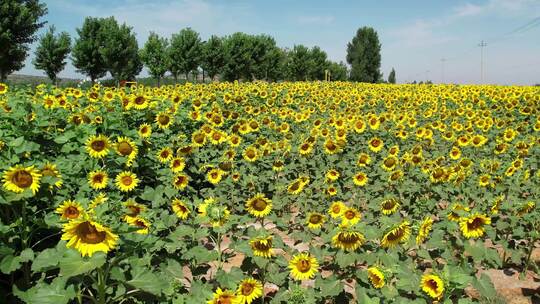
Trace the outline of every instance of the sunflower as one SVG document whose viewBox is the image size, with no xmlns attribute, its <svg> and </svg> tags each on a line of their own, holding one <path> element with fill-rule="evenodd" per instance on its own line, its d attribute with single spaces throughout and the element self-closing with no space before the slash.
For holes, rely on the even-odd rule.
<svg viewBox="0 0 540 304">
<path fill-rule="evenodd" d="M 207 301 L 207 304 L 239 304 L 239 299 L 233 291 L 229 290 L 222 290 L 222 289 L 218 287 L 211 300 Z"/>
<path fill-rule="evenodd" d="M 461 156 L 461 149 L 460 151 L 459 147 L 453 146 L 450 152 L 449 153 L 449 157 L 454 160 L 458 160 Z"/>
<path fill-rule="evenodd" d="M 350 225 L 354 225 L 359 222 L 361 218 L 361 214 L 357 209 L 352 207 L 349 207 L 345 210 L 344 210 L 341 216 L 342 220 L 342 224 L 349 226 Z"/>
<path fill-rule="evenodd" d="M 522 216 L 526 214 L 531 212 L 536 206 L 536 203 L 532 201 L 528 201 L 518 208 L 517 213 L 518 216 Z"/>
<path fill-rule="evenodd" d="M 255 147 L 251 146 L 247 148 L 246 148 L 243 153 L 243 157 L 246 161 L 250 162 L 254 162 L 258 158 L 259 154 L 258 150 Z"/>
<path fill-rule="evenodd" d="M 383 273 L 376 267 L 369 267 L 368 270 L 368 278 L 374 288 L 378 289 L 382 288 L 385 284 L 385 277 Z"/>
<path fill-rule="evenodd" d="M 6 190 L 11 191 L 16 193 L 20 193 L 27 189 L 31 189 L 34 196 L 39 189 L 40 185 L 40 179 L 42 175 L 33 166 L 27 167 L 21 165 L 17 165 L 14 167 L 12 167 L 5 171 L 3 175 L 3 185 Z"/>
<path fill-rule="evenodd" d="M 332 243 L 334 247 L 339 248 L 346 251 L 354 251 L 365 243 L 365 237 L 359 232 L 345 229 L 341 229 L 337 234 L 332 237 Z"/>
<path fill-rule="evenodd" d="M 381 246 L 384 248 L 393 248 L 398 244 L 407 241 L 410 235 L 411 231 L 409 224 L 410 223 L 406 220 L 400 224 L 396 227 L 393 228 L 384 235 L 381 241 Z"/>
<path fill-rule="evenodd" d="M 294 279 L 297 280 L 301 280 L 312 279 L 318 271 L 319 264 L 316 258 L 309 255 L 309 253 L 301 253 L 294 256 L 290 261 L 288 266 Z"/>
<path fill-rule="evenodd" d="M 88 182 L 92 188 L 98 190 L 102 189 L 106 187 L 108 183 L 108 174 L 104 171 L 100 170 L 96 170 L 91 172 L 88 174 Z"/>
<path fill-rule="evenodd" d="M 150 125 L 146 123 L 144 123 L 140 125 L 138 129 L 138 133 L 141 138 L 146 138 L 150 137 L 152 133 L 152 129 Z"/>
<path fill-rule="evenodd" d="M 320 229 L 324 223 L 326 219 L 324 215 L 320 213 L 315 212 L 308 215 L 306 222 L 306 223 L 310 229 Z"/>
<path fill-rule="evenodd" d="M 137 230 L 136 233 L 141 234 L 148 234 L 150 225 L 150 223 L 146 220 L 140 217 L 127 217 L 125 218 L 127 222 L 130 226 L 140 227 L 138 228 L 141 228 Z"/>
<path fill-rule="evenodd" d="M 470 208 L 457 203 L 454 203 L 452 207 L 450 212 L 448 213 L 447 217 L 450 221 L 459 222 L 461 218 L 459 213 L 458 212 L 462 211 L 469 212 L 470 210 Z"/>
<path fill-rule="evenodd" d="M 331 169 L 327 171 L 326 175 L 326 179 L 331 182 L 333 182 L 337 180 L 339 178 L 340 174 L 337 170 L 333 169 Z"/>
<path fill-rule="evenodd" d="M 54 186 L 58 188 L 60 188 L 61 187 L 63 183 L 62 176 L 58 170 L 55 164 L 49 163 L 45 163 L 40 170 L 40 173 L 43 177 L 48 176 L 55 179 Z"/>
<path fill-rule="evenodd" d="M 174 120 L 169 114 L 163 112 L 157 114 L 155 120 L 156 123 L 160 129 L 167 129 L 170 127 Z"/>
<path fill-rule="evenodd" d="M 185 189 L 188 184 L 189 180 L 189 177 L 186 175 L 182 173 L 178 173 L 180 174 L 176 174 L 173 179 L 173 185 L 175 189 L 181 190 Z"/>
<path fill-rule="evenodd" d="M 251 248 L 252 249 L 255 256 L 257 256 L 267 258 L 271 258 L 273 254 L 273 250 L 272 248 L 273 242 L 273 238 L 272 236 L 269 236 L 265 237 L 260 237 L 250 240 L 250 244 Z"/>
<path fill-rule="evenodd" d="M 467 238 L 476 238 L 480 237 L 484 235 L 485 231 L 484 225 L 491 225 L 491 219 L 483 214 L 476 213 L 469 216 L 461 219 L 459 224 L 463 235 Z"/>
<path fill-rule="evenodd" d="M 395 198 L 385 199 L 381 204 L 381 211 L 384 215 L 388 215 L 392 214 L 396 212 L 400 205 L 398 200 Z"/>
<path fill-rule="evenodd" d="M 330 155 L 334 154 L 339 151 L 339 146 L 331 139 L 327 139 L 325 143 L 324 142 L 324 147 L 325 153 Z"/>
<path fill-rule="evenodd" d="M 184 170 L 186 163 L 185 164 L 185 159 L 182 157 L 175 157 L 171 160 L 170 167 L 172 172 L 175 173 L 180 172 L 183 170 Z"/>
<path fill-rule="evenodd" d="M 56 208 L 55 212 L 61 215 L 61 218 L 67 220 L 71 220 L 79 218 L 84 212 L 84 210 L 78 202 L 70 200 L 66 200 Z"/>
<path fill-rule="evenodd" d="M 191 212 L 187 205 L 182 201 L 176 198 L 171 202 L 173 211 L 180 219 L 185 220 L 186 220 L 190 213 Z"/>
<path fill-rule="evenodd" d="M 377 137 L 373 137 L 375 138 L 370 139 L 368 143 L 369 149 L 374 152 L 378 152 L 381 151 L 384 146 L 384 144 L 383 140 Z"/>
<path fill-rule="evenodd" d="M 371 157 L 366 153 L 360 153 L 358 157 L 357 164 L 360 167 L 364 167 L 370 164 L 371 162 Z"/>
<path fill-rule="evenodd" d="M 108 200 L 108 198 L 104 193 L 100 192 L 93 200 L 91 200 L 88 206 L 89 213 L 90 212 L 92 212 L 94 208 Z"/>
<path fill-rule="evenodd" d="M 80 252 L 82 256 L 92 256 L 95 252 L 100 251 L 107 253 L 117 245 L 118 236 L 111 232 L 111 229 L 91 220 L 83 219 L 75 219 L 63 225 L 63 234 L 61 238 L 63 240 L 67 240 L 68 242 L 66 246 L 69 248 L 74 248 Z"/>
<path fill-rule="evenodd" d="M 416 239 L 416 243 L 419 244 L 424 242 L 428 236 L 430 231 L 431 231 L 432 227 L 434 221 L 429 216 L 425 218 L 420 227 Z"/>
<path fill-rule="evenodd" d="M 146 96 L 142 95 L 136 95 L 138 96 L 134 96 L 130 104 L 131 105 L 136 109 L 138 110 L 142 110 L 147 108 L 149 104 L 148 98 Z"/>
<path fill-rule="evenodd" d="M 296 179 L 296 180 L 289 184 L 287 190 L 289 194 L 297 195 L 298 194 L 303 190 L 306 184 L 301 181 L 303 180 L 299 179 Z"/>
<path fill-rule="evenodd" d="M 482 187 L 486 187 L 490 185 L 491 176 L 488 174 L 484 174 L 480 176 L 478 181 L 478 185 Z"/>
<path fill-rule="evenodd" d="M 248 200 L 245 205 L 249 213 L 257 217 L 261 217 L 261 218 L 269 214 L 272 208 L 272 202 L 270 199 L 266 198 L 264 194 L 260 193 L 258 193 L 253 197 Z"/>
<path fill-rule="evenodd" d="M 117 154 L 127 158 L 127 165 L 130 166 L 134 160 L 137 155 L 138 151 L 138 149 L 135 143 L 130 139 L 126 137 L 118 137 L 117 141 L 115 146 Z"/>
<path fill-rule="evenodd" d="M 90 156 L 94 158 L 102 158 L 108 154 L 110 145 L 109 138 L 102 134 L 100 135 L 93 135 L 87 139 L 86 144 L 86 149 Z"/>
<path fill-rule="evenodd" d="M 427 295 L 436 300 L 440 300 L 442 297 L 444 290 L 444 284 L 442 280 L 439 276 L 431 274 L 424 274 L 421 279 L 421 281 L 420 285 L 422 289 Z"/>
<path fill-rule="evenodd" d="M 386 171 L 390 171 L 394 170 L 394 169 L 398 163 L 398 158 L 394 156 L 388 156 L 388 157 L 384 159 L 381 165 L 382 168 Z"/>
<path fill-rule="evenodd" d="M 6 94 L 9 88 L 10 87 L 6 84 L 2 83 L 0 83 L 0 95 L 2 95 Z"/>
<path fill-rule="evenodd" d="M 125 217 L 124 215 L 124 220 L 128 220 L 126 218 L 128 217 L 135 218 L 139 216 L 140 214 L 146 210 L 146 206 L 138 203 L 133 200 L 134 199 L 130 199 L 125 202 L 124 203 L 124 207 L 127 209 Z"/>
<path fill-rule="evenodd" d="M 334 219 L 339 217 L 344 213 L 347 208 L 347 206 L 341 201 L 334 201 L 329 208 L 328 212 L 333 219 L 334 217 Z"/>
<path fill-rule="evenodd" d="M 173 152 L 171 148 L 169 147 L 164 147 L 157 152 L 157 156 L 158 160 L 162 163 L 166 163 L 170 161 L 173 157 Z"/>
<path fill-rule="evenodd" d="M 362 172 L 359 172 L 353 176 L 353 181 L 355 185 L 360 186 L 364 186 L 367 184 L 368 180 L 368 178 L 366 174 Z"/>
<path fill-rule="evenodd" d="M 211 183 L 215 185 L 219 183 L 221 180 L 225 172 L 222 170 L 218 168 L 213 168 L 215 169 L 211 169 L 207 174 L 207 180 Z"/>
<path fill-rule="evenodd" d="M 313 150 L 313 145 L 308 142 L 304 142 L 306 143 L 301 144 L 299 148 L 298 149 L 299 154 L 304 155 L 304 156 L 310 154 Z"/>
<path fill-rule="evenodd" d="M 237 304 L 250 304 L 256 299 L 263 296 L 263 286 L 261 282 L 251 278 L 243 279 L 239 284 L 236 294 L 238 298 Z"/>
<path fill-rule="evenodd" d="M 123 171 L 116 176 L 116 183 L 115 183 L 118 189 L 123 192 L 127 192 L 131 191 L 138 185 L 139 181 L 139 180 L 135 174 L 131 172 L 127 171 Z"/>
</svg>

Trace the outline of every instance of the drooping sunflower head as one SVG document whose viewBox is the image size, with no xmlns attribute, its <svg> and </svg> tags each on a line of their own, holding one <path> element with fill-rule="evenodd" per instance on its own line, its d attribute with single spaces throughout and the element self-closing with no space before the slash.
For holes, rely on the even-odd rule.
<svg viewBox="0 0 540 304">
<path fill-rule="evenodd" d="M 238 298 L 238 303 L 245 304 L 250 304 L 256 299 L 263 296 L 263 286 L 261 282 L 257 280 L 250 278 L 242 280 L 239 284 L 236 294 Z"/>
<path fill-rule="evenodd" d="M 459 224 L 463 235 L 467 238 L 478 238 L 484 235 L 485 231 L 485 226 L 491 224 L 491 219 L 484 214 L 476 213 L 469 216 L 461 219 Z"/>
<path fill-rule="evenodd" d="M 251 214 L 257 217 L 263 217 L 269 214 L 271 210 L 272 206 L 272 202 L 270 199 L 266 198 L 264 194 L 260 193 L 258 193 L 253 197 L 249 199 L 246 203 L 246 208 L 250 214 Z"/>
<path fill-rule="evenodd" d="M 207 304 L 238 304 L 239 300 L 237 296 L 233 291 L 229 290 L 222 290 L 222 289 L 218 287 L 211 300 L 207 301 Z"/>
<path fill-rule="evenodd" d="M 342 227 L 338 233 L 332 237 L 332 243 L 334 247 L 347 251 L 354 251 L 365 243 L 365 239 L 364 235 L 359 232 L 348 229 L 346 225 L 342 225 Z"/>
<path fill-rule="evenodd" d="M 328 212 L 332 218 L 336 218 L 340 217 L 347 208 L 345 204 L 341 201 L 337 201 L 332 203 L 328 211 Z"/>
<path fill-rule="evenodd" d="M 441 299 L 444 292 L 444 283 L 440 277 L 436 275 L 430 274 L 426 274 L 422 276 L 421 283 L 421 287 L 424 292 L 429 296 L 434 299 L 437 300 Z"/>
<path fill-rule="evenodd" d="M 191 211 L 187 205 L 182 201 L 176 198 L 171 202 L 173 211 L 180 219 L 185 220 L 189 215 Z"/>
<path fill-rule="evenodd" d="M 102 158 L 108 154 L 110 145 L 110 141 L 108 137 L 102 134 L 98 135 L 93 135 L 87 139 L 86 144 L 86 149 L 90 156 L 94 158 Z"/>
<path fill-rule="evenodd" d="M 133 155 L 137 155 L 138 149 L 135 143 L 130 139 L 126 137 L 119 137 L 117 140 L 115 147 L 118 154 L 125 157 L 129 157 Z"/>
<path fill-rule="evenodd" d="M 267 258 L 271 258 L 273 254 L 273 248 L 272 250 L 273 241 L 273 237 L 271 236 L 268 236 L 264 237 L 260 237 L 250 240 L 250 245 L 254 255 L 257 256 Z"/>
<path fill-rule="evenodd" d="M 55 179 L 54 185 L 58 188 L 60 188 L 61 187 L 63 183 L 62 176 L 58 170 L 55 164 L 49 163 L 45 163 L 41 168 L 40 170 L 40 174 L 45 177 L 46 176 L 50 177 Z"/>
<path fill-rule="evenodd" d="M 434 222 L 432 218 L 428 216 L 423 221 L 419 228 L 418 234 L 416 238 L 416 243 L 419 244 L 424 242 L 428 236 L 430 231 L 431 231 L 433 223 Z"/>
<path fill-rule="evenodd" d="M 380 289 L 381 288 L 385 285 L 385 277 L 383 273 L 376 267 L 369 267 L 368 270 L 368 278 L 374 288 Z"/>
<path fill-rule="evenodd" d="M 324 223 L 326 219 L 326 218 L 323 214 L 315 212 L 314 213 L 310 213 L 307 218 L 306 223 L 310 229 L 320 229 Z"/>
<path fill-rule="evenodd" d="M 392 248 L 396 246 L 400 243 L 407 241 L 411 233 L 409 221 L 405 220 L 397 226 L 389 230 L 383 237 L 381 241 L 381 247 L 386 248 Z"/>
<path fill-rule="evenodd" d="M 78 202 L 70 200 L 66 200 L 56 208 L 55 213 L 60 214 L 62 219 L 67 220 L 71 220 L 76 219 L 84 215 L 84 210 L 80 204 Z"/>
<path fill-rule="evenodd" d="M 92 256 L 95 252 L 100 251 L 107 253 L 115 247 L 117 243 L 118 236 L 113 233 L 109 228 L 91 220 L 81 219 L 75 219 L 63 225 L 63 231 L 62 240 L 67 240 L 68 242 L 66 246 L 69 248 L 73 248 L 79 251 L 82 256 Z"/>
<path fill-rule="evenodd" d="M 296 280 L 303 280 L 312 279 L 318 271 L 319 264 L 316 258 L 312 256 L 308 253 L 301 253 L 294 256 L 290 261 L 288 266 L 291 271 L 292 277 Z"/>
<path fill-rule="evenodd" d="M 34 195 L 39 190 L 40 184 L 40 180 L 42 175 L 33 166 L 25 167 L 21 165 L 17 165 L 14 167 L 12 167 L 4 172 L 3 177 L 3 185 L 6 190 L 11 191 L 16 193 L 20 193 L 26 190 L 26 189 L 30 189 Z"/>
<path fill-rule="evenodd" d="M 149 222 L 145 219 L 141 217 L 125 217 L 125 218 L 127 222 L 130 226 L 134 226 L 139 228 L 136 232 L 136 233 L 141 234 L 148 234 L 150 226 L 150 222 Z"/>
<path fill-rule="evenodd" d="M 126 216 L 131 217 L 137 217 L 143 212 L 146 210 L 146 206 L 138 203 L 133 200 L 134 199 L 130 199 L 123 203 L 123 204 L 126 210 Z"/>
<path fill-rule="evenodd" d="M 381 206 L 381 211 L 383 214 L 388 215 L 392 214 L 396 212 L 400 205 L 398 199 L 394 198 L 390 198 L 382 201 Z"/>
<path fill-rule="evenodd" d="M 93 189 L 99 190 L 104 188 L 107 187 L 108 181 L 109 180 L 108 175 L 105 171 L 100 170 L 96 170 L 91 172 L 90 172 L 88 176 L 88 182 Z"/>
</svg>

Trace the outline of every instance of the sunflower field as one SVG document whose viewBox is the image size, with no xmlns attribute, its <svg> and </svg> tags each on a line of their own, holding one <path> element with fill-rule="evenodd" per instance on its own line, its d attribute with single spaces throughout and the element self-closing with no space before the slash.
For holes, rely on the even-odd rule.
<svg viewBox="0 0 540 304">
<path fill-rule="evenodd" d="M 0 293 L 8 303 L 208 303 L 213 304 L 288 303 L 497 303 L 498 296 L 490 279 L 481 270 L 510 268 L 538 274 L 540 265 L 531 260 L 531 252 L 540 246 L 540 214 L 538 204 L 540 185 L 540 87 L 429 85 L 398 85 L 321 82 L 253 83 L 184 84 L 175 86 L 110 88 L 96 85 L 88 89 L 39 86 L 35 89 L 0 86 Z"/>
</svg>

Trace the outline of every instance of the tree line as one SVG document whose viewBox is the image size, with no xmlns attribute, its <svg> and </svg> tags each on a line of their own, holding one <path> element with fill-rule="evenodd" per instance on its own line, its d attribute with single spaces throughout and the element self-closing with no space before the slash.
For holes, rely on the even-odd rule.
<svg viewBox="0 0 540 304">
<path fill-rule="evenodd" d="M 38 39 L 35 34 L 45 23 L 38 20 L 48 12 L 45 5 L 36 0 L 4 0 L 0 6 L 0 17 L 7 22 L 0 23 L 0 69 L 0 81 L 4 81 L 7 75 L 22 68 L 29 51 L 29 44 L 38 40 L 35 57 L 32 62 L 36 69 L 43 70 L 53 83 L 57 81 L 57 75 L 64 69 L 69 56 L 76 71 L 90 78 L 92 82 L 109 74 L 115 81 L 132 80 L 146 67 L 150 75 L 159 83 L 168 73 L 177 81 L 180 76 L 195 79 L 201 74 L 203 79 L 231 81 L 237 80 L 296 81 L 323 80 L 329 75 L 331 80 L 346 80 L 366 82 L 382 82 L 380 70 L 380 45 L 377 33 L 374 29 L 367 27 L 360 28 L 352 40 L 347 46 L 347 62 L 350 68 L 343 62 L 334 62 L 328 59 L 327 53 L 317 46 L 310 48 L 303 45 L 296 45 L 292 48 L 280 48 L 274 38 L 266 34 L 254 35 L 238 32 L 224 37 L 212 36 L 204 41 L 197 32 L 190 28 L 185 28 L 169 37 L 162 37 L 152 31 L 140 50 L 133 28 L 125 24 L 119 24 L 114 17 L 102 18 L 87 17 L 81 27 L 76 29 L 77 37 L 73 40 L 67 32 L 57 33 L 53 25 Z M 391 71 L 387 82 L 395 83 L 395 70 Z"/>
</svg>

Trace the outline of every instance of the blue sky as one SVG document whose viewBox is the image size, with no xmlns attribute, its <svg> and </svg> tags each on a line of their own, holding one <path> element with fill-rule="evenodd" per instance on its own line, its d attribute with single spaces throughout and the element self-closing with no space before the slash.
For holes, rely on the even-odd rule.
<svg viewBox="0 0 540 304">
<path fill-rule="evenodd" d="M 529 84 L 540 83 L 540 0 L 485 0 L 391 1 L 387 0 L 373 1 L 260 1 L 162 0 L 158 1 L 132 0 L 46 0 L 49 12 L 45 19 L 59 30 L 68 32 L 76 38 L 76 28 L 81 26 L 85 16 L 113 16 L 133 27 L 142 46 L 151 30 L 167 37 L 185 27 L 191 27 L 200 33 L 203 40 L 213 34 L 226 35 L 239 31 L 255 34 L 265 33 L 272 35 L 281 47 L 292 47 L 295 43 L 310 46 L 318 45 L 328 53 L 330 60 L 345 61 L 346 46 L 360 26 L 371 26 L 377 30 L 382 47 L 382 72 L 387 76 L 392 66 L 396 70 L 398 82 L 430 79 L 435 82 L 480 83 L 480 49 L 477 45 L 482 39 L 488 44 L 484 49 L 484 82 L 500 84 Z M 21 73 L 36 75 L 42 75 L 41 71 L 36 71 L 31 64 L 32 54 Z M 69 62 L 61 77 L 81 77 Z"/>
</svg>

